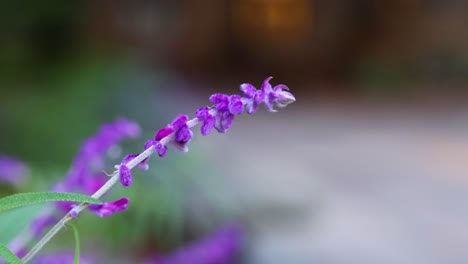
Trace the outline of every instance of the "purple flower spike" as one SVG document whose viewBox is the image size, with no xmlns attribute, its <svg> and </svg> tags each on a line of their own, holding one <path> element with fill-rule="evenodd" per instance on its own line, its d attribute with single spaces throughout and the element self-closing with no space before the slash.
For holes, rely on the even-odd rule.
<svg viewBox="0 0 468 264">
<path fill-rule="evenodd" d="M 219 111 L 226 111 L 228 110 L 229 102 L 229 96 L 219 93 L 218 94 L 214 94 L 209 97 L 211 98 L 209 98 L 212 103 L 216 104 L 216 109 Z"/>
<path fill-rule="evenodd" d="M 115 213 L 127 210 L 128 209 L 128 205 L 129 199 L 124 197 L 118 200 L 111 202 L 106 202 L 102 204 L 90 204 L 88 207 L 89 210 L 100 217 L 105 217 L 110 216 Z"/>
<path fill-rule="evenodd" d="M 123 186 L 125 187 L 129 187 L 132 183 L 132 177 L 131 172 L 128 167 L 124 164 L 121 164 L 119 170 L 119 174 L 120 180 Z"/>
<path fill-rule="evenodd" d="M 229 112 L 234 115 L 240 114 L 243 112 L 244 108 L 241 98 L 239 95 L 231 95 L 229 99 Z"/>
</svg>

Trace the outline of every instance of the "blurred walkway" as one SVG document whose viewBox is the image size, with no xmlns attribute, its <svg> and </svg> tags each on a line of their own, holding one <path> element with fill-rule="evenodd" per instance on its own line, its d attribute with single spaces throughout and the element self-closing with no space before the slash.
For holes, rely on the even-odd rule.
<svg viewBox="0 0 468 264">
<path fill-rule="evenodd" d="M 385 108 L 346 107 L 339 109 L 327 106 L 299 110 L 293 106 L 277 114 L 259 113 L 262 117 L 246 117 L 240 118 L 228 137 L 216 137 L 217 143 L 229 145 L 226 154 L 232 162 L 222 165 L 231 170 L 226 188 L 234 189 L 247 219 L 252 219 L 254 235 L 250 255 L 250 263 L 341 264 L 357 263 L 362 264 L 468 263 L 468 138 L 468 110 L 447 110 L 413 111 Z"/>
</svg>

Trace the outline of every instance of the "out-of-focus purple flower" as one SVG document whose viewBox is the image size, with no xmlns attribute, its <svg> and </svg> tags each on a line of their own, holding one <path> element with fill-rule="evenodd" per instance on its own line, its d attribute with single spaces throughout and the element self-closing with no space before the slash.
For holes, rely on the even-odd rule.
<svg viewBox="0 0 468 264">
<path fill-rule="evenodd" d="M 193 242 L 179 249 L 172 254 L 165 256 L 158 256 L 147 261 L 146 264 L 224 264 L 233 263 L 242 246 L 244 234 L 240 228 L 236 226 L 229 226 L 231 227 L 226 227 L 213 234 L 201 240 Z"/>
<path fill-rule="evenodd" d="M 211 113 L 210 112 L 210 108 L 208 107 L 200 107 L 195 113 L 196 117 L 203 122 L 200 128 L 200 133 L 204 136 L 208 135 L 214 127 L 215 125 L 216 120 L 215 116 Z"/>
<path fill-rule="evenodd" d="M 118 200 L 111 202 L 105 202 L 101 204 L 90 204 L 88 207 L 89 210 L 100 217 L 105 217 L 110 216 L 115 213 L 127 210 L 128 208 L 129 199 L 124 197 Z"/>
<path fill-rule="evenodd" d="M 73 263 L 75 254 L 73 251 L 67 250 L 65 251 L 61 251 L 50 253 L 43 255 L 39 256 L 33 260 L 32 264 L 56 264 Z M 81 254 L 80 255 L 80 259 L 79 263 L 82 264 L 89 264 L 98 263 L 97 260 L 92 258 L 92 257 Z"/>
<path fill-rule="evenodd" d="M 57 218 L 54 216 L 50 214 L 45 214 L 39 216 L 34 219 L 30 226 L 30 230 L 33 236 L 37 238 L 38 238 L 42 235 L 45 228 L 57 222 Z"/>
<path fill-rule="evenodd" d="M 18 160 L 11 157 L 5 156 L 0 156 L 0 182 L 4 182 L 16 185 L 18 185 L 25 181 L 26 178 L 29 174 L 29 170 L 26 165 L 22 162 Z"/>
<path fill-rule="evenodd" d="M 137 137 L 140 133 L 140 129 L 137 123 L 123 118 L 120 118 L 113 122 L 103 124 L 95 135 L 84 140 L 80 150 L 74 159 L 71 167 L 64 179 L 53 186 L 51 190 L 57 192 L 79 192 L 90 195 L 95 192 L 106 182 L 106 177 L 102 171 L 105 154 L 115 145 L 125 138 L 132 138 Z M 126 210 L 128 201 L 120 199 L 118 201 L 96 205 L 89 206 L 89 208 L 94 208 L 93 212 L 101 217 L 110 215 L 114 212 Z M 40 216 L 38 219 L 34 220 L 30 230 L 35 234 L 41 234 L 43 230 L 54 222 L 46 216 Z M 64 212 L 68 212 L 77 203 L 71 202 L 55 202 L 57 208 Z M 137 166 L 142 169 L 147 169 L 147 161 L 145 160 Z M 126 184 L 131 184 L 131 178 L 125 177 Z M 127 157 L 127 162 L 132 159 Z M 50 214 L 51 219 L 55 217 Z"/>
<path fill-rule="evenodd" d="M 97 134 L 85 140 L 78 154 L 75 158 L 69 171 L 64 181 L 69 189 L 68 191 L 72 191 L 77 188 L 81 187 L 83 181 L 85 181 L 87 177 L 92 177 L 92 175 L 103 168 L 104 155 L 108 152 L 111 147 L 117 144 L 122 140 L 126 138 L 136 138 L 140 133 L 140 129 L 137 123 L 123 118 L 119 118 L 115 122 L 103 124 Z"/>
</svg>

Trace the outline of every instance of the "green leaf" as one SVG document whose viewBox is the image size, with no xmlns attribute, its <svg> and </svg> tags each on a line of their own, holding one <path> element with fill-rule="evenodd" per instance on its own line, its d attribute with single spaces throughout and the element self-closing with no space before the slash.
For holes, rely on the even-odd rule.
<svg viewBox="0 0 468 264">
<path fill-rule="evenodd" d="M 0 244 L 0 256 L 2 256 L 8 263 L 13 264 L 22 264 L 23 262 L 12 252 L 4 245 L 2 244 Z"/>
<path fill-rule="evenodd" d="M 75 225 L 71 224 L 69 224 L 72 228 L 74 233 L 75 243 L 75 253 L 74 260 L 73 264 L 79 264 L 80 252 L 80 241 L 78 231 Z"/>
<path fill-rule="evenodd" d="M 83 202 L 85 203 L 98 204 L 102 203 L 102 202 L 92 197 L 80 194 L 72 193 L 46 192 L 32 192 L 28 193 L 24 193 L 14 194 L 0 199 L 0 213 L 9 210 L 16 208 L 39 203 L 57 201 Z"/>
</svg>

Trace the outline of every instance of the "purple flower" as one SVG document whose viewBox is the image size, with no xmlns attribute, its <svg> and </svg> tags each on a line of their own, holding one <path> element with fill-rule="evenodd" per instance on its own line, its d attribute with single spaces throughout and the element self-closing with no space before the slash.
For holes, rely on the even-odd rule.
<svg viewBox="0 0 468 264">
<path fill-rule="evenodd" d="M 169 127 L 165 127 L 159 130 L 158 130 L 154 138 L 156 141 L 160 141 L 161 139 L 166 137 L 170 135 L 170 134 L 174 132 L 175 131 L 171 128 Z"/>
<path fill-rule="evenodd" d="M 232 125 L 234 121 L 234 115 L 229 112 L 230 111 L 224 111 L 226 112 L 221 112 L 217 114 L 216 119 L 215 125 L 214 126 L 216 130 L 220 133 L 225 133 Z"/>
<path fill-rule="evenodd" d="M 244 110 L 244 106 L 242 102 L 241 97 L 238 95 L 231 95 L 229 99 L 229 112 L 234 115 L 241 114 Z"/>
<path fill-rule="evenodd" d="M 147 171 L 149 169 L 149 165 L 148 162 L 149 158 L 146 158 L 138 164 L 137 163 L 137 168 L 141 169 L 139 170 Z M 126 156 L 125 156 L 123 160 L 122 159 L 122 164 L 126 164 L 132 160 L 140 154 L 130 154 Z M 118 169 L 118 167 L 115 168 Z"/>
<path fill-rule="evenodd" d="M 273 112 L 277 112 L 274 110 L 274 106 L 281 108 L 285 107 L 289 104 L 295 101 L 295 97 L 290 93 L 283 90 L 290 90 L 287 86 L 282 84 L 278 85 L 273 88 L 269 82 L 273 77 L 268 77 L 263 83 L 261 89 L 265 95 L 264 102 L 266 107 L 268 111 Z"/>
<path fill-rule="evenodd" d="M 171 142 L 176 148 L 177 149 L 183 152 L 187 152 L 188 151 L 188 147 L 187 146 L 193 136 L 193 133 L 188 126 L 187 123 L 189 119 L 187 115 L 180 115 L 170 124 L 167 126 L 170 128 L 174 131 L 175 134 L 174 141 Z"/>
<path fill-rule="evenodd" d="M 121 182 L 124 187 L 129 187 L 132 183 L 132 177 L 130 169 L 124 164 L 121 164 L 119 168 L 119 177 Z"/>
<path fill-rule="evenodd" d="M 220 111 L 227 111 L 229 108 L 229 96 L 224 94 L 218 93 L 219 94 L 214 94 L 210 96 L 209 100 L 213 103 L 214 103 L 217 110 Z"/>
<path fill-rule="evenodd" d="M 215 116 L 210 113 L 211 108 L 207 107 L 200 107 L 195 113 L 196 117 L 203 122 L 202 123 L 200 130 L 201 134 L 204 136 L 208 135 L 214 127 L 215 125 L 216 120 Z"/>
<path fill-rule="evenodd" d="M 115 213 L 118 212 L 127 210 L 128 206 L 129 199 L 127 198 L 121 198 L 121 199 L 111 202 L 107 202 L 100 204 L 90 204 L 88 207 L 89 210 L 100 217 L 105 217 L 110 216 Z"/>
<path fill-rule="evenodd" d="M 10 157 L 4 156 L 0 156 L 0 182 L 4 182 L 12 184 L 17 185 L 21 184 L 25 180 L 29 173 L 29 171 L 25 164 L 20 161 Z"/>
<path fill-rule="evenodd" d="M 268 111 L 273 112 L 277 111 L 273 107 L 284 108 L 289 104 L 295 101 L 295 97 L 291 93 L 285 90 L 290 90 L 287 86 L 282 84 L 278 85 L 273 88 L 272 87 L 269 81 L 273 78 L 268 76 L 263 82 L 260 90 L 256 90 L 254 86 L 250 84 L 246 83 L 241 85 L 240 89 L 246 97 L 244 100 L 246 104 L 248 114 L 255 113 L 260 103 L 264 103 Z"/>
<path fill-rule="evenodd" d="M 74 191 L 83 188 L 83 183 L 88 179 L 86 178 L 94 177 L 95 174 L 103 169 L 104 156 L 111 148 L 125 138 L 134 138 L 140 134 L 140 129 L 137 123 L 123 118 L 119 118 L 115 122 L 103 124 L 100 128 L 97 134 L 85 140 L 78 154 L 75 158 L 70 169 L 60 187 L 62 191 Z"/>
<path fill-rule="evenodd" d="M 193 242 L 179 249 L 175 252 L 166 256 L 159 256 L 149 260 L 144 263 L 151 264 L 149 263 L 158 264 L 222 264 L 233 263 L 242 246 L 243 238 L 243 232 L 238 226 L 230 226 L 224 228 L 213 234 L 201 240 Z"/>
</svg>

